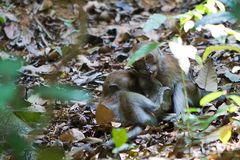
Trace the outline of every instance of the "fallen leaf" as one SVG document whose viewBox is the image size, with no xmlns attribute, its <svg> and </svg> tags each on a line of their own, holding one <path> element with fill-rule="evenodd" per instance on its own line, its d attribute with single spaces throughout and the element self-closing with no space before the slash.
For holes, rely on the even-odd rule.
<svg viewBox="0 0 240 160">
<path fill-rule="evenodd" d="M 145 32 L 149 32 L 154 29 L 158 29 L 161 25 L 162 24 L 167 20 L 167 17 L 165 15 L 159 14 L 153 14 L 153 16 L 152 14 L 144 25 L 143 30 Z"/>
<path fill-rule="evenodd" d="M 86 84 L 93 81 L 99 76 L 103 73 L 96 72 L 94 73 L 90 72 L 92 73 L 89 75 L 88 74 L 82 75 L 81 76 L 74 79 L 73 78 L 73 82 L 79 86 L 85 84 Z"/>
<path fill-rule="evenodd" d="M 98 66 L 99 65 L 96 61 L 93 63 L 84 55 L 79 55 L 77 56 L 78 62 L 77 61 L 76 66 L 83 66 L 81 65 L 86 64 L 89 68 L 93 69 L 93 68 Z"/>
<path fill-rule="evenodd" d="M 231 82 L 236 82 L 234 83 L 239 82 L 240 82 L 240 75 L 231 73 L 232 72 L 228 71 L 224 74 L 226 78 L 227 77 Z"/>
<path fill-rule="evenodd" d="M 199 87 L 206 90 L 207 91 L 216 91 L 218 86 L 217 79 L 217 75 L 214 65 L 213 67 L 213 63 L 210 59 L 206 62 L 208 63 L 205 63 L 203 67 L 200 71 L 198 76 L 197 77 L 195 81 Z"/>
<path fill-rule="evenodd" d="M 96 114 L 96 120 L 98 124 L 103 125 L 110 124 L 111 122 L 112 120 L 113 122 L 114 115 L 113 117 L 113 112 L 104 105 L 103 104 L 99 104 L 97 105 Z"/>
<path fill-rule="evenodd" d="M 30 71 L 32 72 L 28 75 L 38 76 L 38 74 L 48 74 L 50 73 L 55 69 L 53 65 L 44 65 L 37 67 L 35 67 L 31 65 L 29 65 L 21 67 L 20 71 L 23 72 Z"/>
<path fill-rule="evenodd" d="M 50 0 L 43 0 L 43 1 L 39 9 L 39 11 L 43 11 L 48 9 L 52 7 L 53 6 L 53 2 Z"/>
<path fill-rule="evenodd" d="M 8 39 L 9 38 L 11 40 L 15 39 L 16 38 L 20 35 L 20 32 L 18 27 L 16 23 L 10 23 L 9 25 L 5 25 L 4 27 L 4 31 Z"/>
<path fill-rule="evenodd" d="M 69 130 L 60 135 L 59 139 L 63 142 L 70 143 L 74 141 L 80 141 L 84 139 L 85 138 L 84 134 L 80 131 L 78 130 L 80 129 L 73 128 Z"/>
<path fill-rule="evenodd" d="M 236 72 L 240 71 L 240 66 L 234 66 L 232 69 L 232 73 L 238 73 Z"/>
<path fill-rule="evenodd" d="M 211 32 L 211 35 L 221 43 L 224 44 L 226 40 L 228 34 L 227 33 L 225 30 L 225 26 L 221 24 L 219 25 L 214 25 L 208 24 L 204 27 Z"/>
</svg>

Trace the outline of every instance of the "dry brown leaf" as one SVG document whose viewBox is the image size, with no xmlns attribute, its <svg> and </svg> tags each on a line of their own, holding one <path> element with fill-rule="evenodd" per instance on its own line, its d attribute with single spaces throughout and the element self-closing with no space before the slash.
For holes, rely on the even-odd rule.
<svg viewBox="0 0 240 160">
<path fill-rule="evenodd" d="M 152 0 L 141 0 L 140 3 L 141 7 L 148 9 L 157 7 L 157 5 L 158 7 L 160 3 L 159 2 L 161 1 Z"/>
<path fill-rule="evenodd" d="M 41 11 L 47 10 L 48 9 L 52 7 L 53 6 L 53 2 L 50 0 L 43 0 L 43 1 L 39 9 Z"/>
<path fill-rule="evenodd" d="M 11 40 L 15 39 L 16 38 L 20 35 L 20 32 L 17 24 L 16 23 L 12 23 L 8 25 L 5 25 L 4 27 L 4 31 L 8 39 L 9 38 Z"/>
<path fill-rule="evenodd" d="M 96 111 L 96 120 L 98 124 L 103 125 L 111 123 L 111 120 L 112 122 L 114 118 L 113 113 L 113 112 L 104 105 L 100 103 L 101 104 L 98 104 Z"/>
<path fill-rule="evenodd" d="M 69 130 L 60 135 L 59 139 L 63 142 L 71 143 L 71 142 L 75 141 L 79 141 L 84 139 L 85 137 L 83 133 L 77 129 L 75 128 L 73 128 Z"/>
<path fill-rule="evenodd" d="M 48 74 L 50 73 L 55 69 L 54 66 L 50 65 L 44 65 L 37 67 L 35 67 L 31 65 L 26 65 L 28 66 L 23 66 L 20 70 L 21 72 L 30 71 L 31 73 L 27 75 L 33 75 L 37 76 L 39 74 Z"/>
<path fill-rule="evenodd" d="M 210 58 L 200 71 L 199 74 L 196 79 L 196 82 L 199 87 L 206 90 L 207 91 L 216 91 L 218 86 L 217 79 L 217 74 L 214 66 L 212 60 L 211 62 Z"/>
</svg>

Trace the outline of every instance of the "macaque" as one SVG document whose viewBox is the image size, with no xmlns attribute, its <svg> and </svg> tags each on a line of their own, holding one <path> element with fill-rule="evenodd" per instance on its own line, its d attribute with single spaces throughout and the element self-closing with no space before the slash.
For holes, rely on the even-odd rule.
<svg viewBox="0 0 240 160">
<path fill-rule="evenodd" d="M 161 82 L 163 86 L 167 86 L 171 88 L 174 88 L 174 85 L 181 80 L 181 69 L 178 63 L 177 59 L 176 59 L 171 55 L 161 53 L 160 49 L 157 49 L 153 51 L 145 57 L 135 62 L 133 65 L 134 68 L 141 73 L 147 74 L 155 78 Z"/>
<path fill-rule="evenodd" d="M 119 108 L 120 112 L 118 113 L 122 113 L 123 119 L 124 120 L 126 121 L 125 124 L 136 125 L 142 126 L 151 125 L 155 125 L 157 124 L 157 120 L 154 114 L 154 113 L 158 108 L 159 110 L 159 106 L 151 101 L 150 99 L 145 96 L 138 93 L 126 91 L 120 91 L 116 93 L 119 98 Z"/>
<path fill-rule="evenodd" d="M 137 75 L 136 74 L 134 71 L 124 70 L 120 70 L 122 71 L 116 71 L 109 74 L 106 78 L 104 82 L 103 87 L 102 97 L 104 97 L 112 95 L 117 91 L 122 90 L 136 92 L 140 92 L 140 90 L 138 87 Z"/>
<path fill-rule="evenodd" d="M 177 60 L 172 55 L 163 55 L 160 50 L 156 50 L 133 64 L 135 69 L 118 71 L 112 73 L 108 75 L 103 85 L 103 91 L 99 106 L 104 106 L 113 112 L 115 119 L 125 125 L 132 125 L 136 127 L 132 130 L 130 130 L 128 134 L 130 138 L 137 136 L 143 129 L 146 125 L 156 125 L 160 120 L 164 119 L 165 113 L 176 113 L 176 115 L 183 113 L 186 105 L 197 106 L 200 98 L 200 91 L 192 81 L 186 78 L 185 84 L 188 98 L 185 98 L 184 89 L 184 85 L 182 81 L 181 72 L 182 72 Z M 112 139 L 105 144 L 113 144 Z M 98 106 L 96 111 L 98 113 Z"/>
<path fill-rule="evenodd" d="M 106 78 L 104 82 L 103 87 L 102 97 L 105 97 L 113 94 L 117 91 L 122 90 L 136 92 L 144 95 L 154 101 L 154 104 L 157 100 L 156 95 L 162 85 L 159 81 L 151 77 L 147 74 L 140 73 L 135 70 L 119 70 L 121 71 L 116 71 L 109 74 Z"/>
<path fill-rule="evenodd" d="M 133 64 L 134 67 L 138 72 L 146 74 L 153 77 L 159 81 L 163 86 L 166 86 L 170 88 L 172 92 L 173 108 L 174 113 L 179 114 L 184 112 L 184 109 L 186 105 L 197 106 L 201 97 L 201 93 L 199 89 L 197 87 L 189 78 L 185 77 L 185 81 L 187 94 L 187 101 L 185 100 L 184 87 L 181 74 L 182 71 L 178 63 L 177 59 L 176 59 L 171 55 L 167 54 L 163 54 L 160 50 L 161 49 L 156 49 L 149 54 L 145 57 L 139 60 Z"/>
<path fill-rule="evenodd" d="M 164 113 L 168 112 L 171 107 L 171 93 L 169 87 L 164 87 L 156 80 L 145 74 L 139 73 L 134 70 L 123 70 L 110 73 L 107 77 L 103 85 L 103 93 L 98 106 L 97 105 L 96 118 L 98 123 L 101 124 L 101 122 L 98 122 L 98 112 L 102 106 L 107 108 L 112 111 L 116 120 L 122 123 L 123 126 L 127 126 L 131 125 L 135 127 L 128 132 L 128 139 L 132 139 L 141 133 L 144 128 L 148 125 L 156 125 L 162 117 Z M 103 146 L 111 146 L 114 144 L 112 139 L 103 144 Z M 102 122 L 107 123 L 111 122 L 113 120 L 111 118 L 106 120 L 105 118 Z"/>
<path fill-rule="evenodd" d="M 138 125 L 143 126 L 156 124 L 158 118 L 160 114 L 164 112 L 170 108 L 170 104 L 162 101 L 167 98 L 163 98 L 164 94 L 168 88 L 162 87 L 160 83 L 148 76 L 141 75 L 137 72 L 133 70 L 123 70 L 121 71 L 117 71 L 109 74 L 106 79 L 103 85 L 103 93 L 101 98 L 100 103 L 101 104 L 112 110 L 117 120 L 121 122 L 125 125 Z M 165 107 L 159 107 L 163 105 Z"/>
</svg>

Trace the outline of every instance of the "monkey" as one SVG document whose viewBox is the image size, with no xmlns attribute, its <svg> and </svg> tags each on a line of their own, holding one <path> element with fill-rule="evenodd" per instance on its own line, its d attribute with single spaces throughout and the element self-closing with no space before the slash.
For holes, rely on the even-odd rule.
<svg viewBox="0 0 240 160">
<path fill-rule="evenodd" d="M 136 71 L 126 70 L 118 70 L 120 71 L 116 71 L 109 74 L 106 78 L 103 85 L 102 97 L 106 97 L 111 95 L 115 93 L 116 91 L 121 90 L 125 90 L 139 93 L 140 92 L 141 92 L 137 85 L 138 81 L 137 80 L 137 74 L 134 72 Z"/>
<path fill-rule="evenodd" d="M 161 113 L 164 113 L 161 111 L 159 111 L 160 107 L 163 102 L 163 94 L 167 89 L 162 88 L 161 84 L 157 81 L 147 76 L 140 74 L 134 70 L 121 70 L 119 71 L 113 72 L 108 75 L 104 82 L 103 87 L 102 98 L 101 96 L 100 104 L 102 104 L 111 110 L 112 110 L 117 120 L 126 123 L 127 120 L 130 125 L 139 125 L 156 124 L 158 115 L 156 116 L 155 114 L 157 110 Z M 166 104 L 163 110 L 168 110 L 165 108 L 171 108 L 168 106 Z"/>
<path fill-rule="evenodd" d="M 132 126 L 135 127 L 128 132 L 128 139 L 132 139 L 141 133 L 147 125 L 156 126 L 161 118 L 162 118 L 164 113 L 168 112 L 171 105 L 170 89 L 168 87 L 164 87 L 156 80 L 148 76 L 138 72 L 134 70 L 121 70 L 110 73 L 105 80 L 103 86 L 102 96 L 99 103 L 96 113 L 97 116 L 98 108 L 102 105 L 111 110 L 113 113 L 116 121 L 120 121 L 123 126 Z M 114 144 L 112 139 L 111 139 L 102 145 L 108 147 Z"/>
<path fill-rule="evenodd" d="M 195 107 L 199 106 L 199 102 L 202 96 L 202 93 L 200 89 L 194 84 L 190 78 L 186 76 L 185 79 L 187 98 L 186 97 L 184 93 L 184 83 L 182 80 L 182 71 L 178 63 L 178 60 L 171 55 L 169 54 L 163 54 L 159 48 L 157 48 L 157 49 L 153 51 L 146 56 L 137 61 L 133 64 L 134 69 L 141 73 L 146 74 L 153 77 L 159 81 L 163 86 L 166 86 L 170 88 L 172 92 L 173 110 L 173 112 L 177 114 L 175 115 L 181 115 L 179 114 L 184 113 L 185 106 L 188 105 L 195 106 Z"/>
<path fill-rule="evenodd" d="M 156 49 L 144 57 L 137 61 L 133 64 L 133 68 L 138 72 L 146 74 L 155 78 L 161 82 L 163 86 L 168 86 L 171 88 L 173 88 L 175 84 L 181 80 L 181 69 L 176 58 L 175 58 L 171 55 L 162 53 L 158 47 L 157 49 Z"/>
<path fill-rule="evenodd" d="M 155 117 L 154 113 L 159 107 L 157 104 L 153 103 L 150 99 L 143 95 L 135 92 L 125 91 L 120 91 L 116 93 L 119 98 L 119 104 L 121 112 L 122 113 L 123 113 L 124 118 L 122 118 L 126 121 L 125 123 L 132 125 L 137 125 L 141 126 L 150 125 L 156 125 L 157 123 L 156 117 Z"/>
<path fill-rule="evenodd" d="M 134 70 L 112 72 L 106 79 L 103 86 L 103 97 L 109 97 L 106 95 L 111 95 L 120 90 L 131 91 L 130 93 L 125 94 L 121 93 L 119 97 L 124 97 L 128 100 L 127 102 L 133 100 L 125 97 L 132 95 L 131 92 L 135 92 L 143 95 L 159 106 L 159 109 L 154 113 L 158 118 L 156 119 L 161 119 L 162 115 L 166 113 L 172 112 L 179 116 L 182 112 L 183 114 L 186 105 L 197 106 L 201 97 L 201 92 L 192 81 L 187 77 L 185 83 L 188 97 L 187 100 L 184 91 L 184 86 L 181 75 L 182 70 L 179 66 L 177 59 L 172 56 L 167 54 L 163 55 L 158 49 L 140 60 L 133 64 Z M 119 101 L 114 104 L 118 105 L 112 105 L 112 109 L 114 106 L 119 109 L 129 105 L 130 104 L 123 104 Z M 136 102 L 133 102 L 130 108 L 132 109 Z M 114 109 L 116 115 L 121 112 Z M 124 119 L 123 116 L 116 116 L 120 119 Z M 141 97 L 140 95 L 134 94 L 136 96 Z M 123 115 L 126 113 L 122 112 L 120 113 Z M 167 87 L 164 89 L 162 88 Z"/>
<path fill-rule="evenodd" d="M 102 95 L 100 102 L 112 111 L 117 119 L 119 121 L 125 125 L 132 125 L 136 127 L 128 132 L 129 139 L 135 137 L 148 125 L 156 125 L 163 117 L 165 113 L 176 113 L 177 116 L 183 113 L 186 105 L 197 106 L 201 97 L 199 90 L 193 82 L 187 77 L 185 82 L 188 98 L 186 98 L 184 91 L 184 83 L 182 80 L 182 71 L 177 60 L 172 56 L 167 54 L 165 55 L 160 52 L 160 48 L 144 57 L 133 64 L 134 69 L 130 70 L 117 71 L 109 74 L 104 83 Z M 113 141 L 109 140 L 104 144 L 113 145 Z"/>
</svg>

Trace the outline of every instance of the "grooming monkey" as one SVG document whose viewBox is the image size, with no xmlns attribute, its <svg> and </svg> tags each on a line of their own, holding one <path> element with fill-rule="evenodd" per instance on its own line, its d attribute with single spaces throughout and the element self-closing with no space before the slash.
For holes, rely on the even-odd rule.
<svg viewBox="0 0 240 160">
<path fill-rule="evenodd" d="M 147 57 L 142 58 L 133 64 L 133 67 L 140 73 L 146 74 L 156 79 L 164 86 L 166 86 L 170 88 L 172 93 L 173 107 L 173 111 L 178 115 L 182 113 L 184 113 L 185 106 L 187 105 L 196 107 L 199 106 L 199 100 L 201 99 L 202 95 L 201 91 L 187 76 L 183 77 L 185 78 L 185 80 L 183 84 L 182 76 L 182 72 L 183 72 L 180 67 L 176 58 L 175 58 L 171 55 L 167 54 L 163 54 L 160 50 L 161 49 L 156 49 L 146 56 Z M 184 90 L 184 84 L 185 82 L 187 97 L 185 97 Z"/>
<path fill-rule="evenodd" d="M 142 58 L 133 64 L 135 70 L 123 71 L 117 71 L 110 74 L 106 79 L 103 86 L 103 95 L 100 103 L 105 103 L 106 99 L 110 98 L 114 105 L 110 105 L 106 104 L 113 112 L 117 119 L 124 124 L 137 126 L 138 132 L 133 133 L 134 129 L 130 131 L 133 136 L 128 138 L 132 138 L 138 135 L 146 125 L 156 125 L 159 120 L 163 118 L 165 113 L 176 113 L 176 115 L 183 113 L 186 105 L 197 106 L 201 97 L 201 92 L 199 89 L 189 78 L 185 77 L 186 91 L 188 96 L 186 99 L 184 92 L 184 87 L 182 79 L 182 71 L 176 59 L 170 55 L 161 53 L 160 49 L 156 49 L 146 56 L 147 57 Z"/>
</svg>

